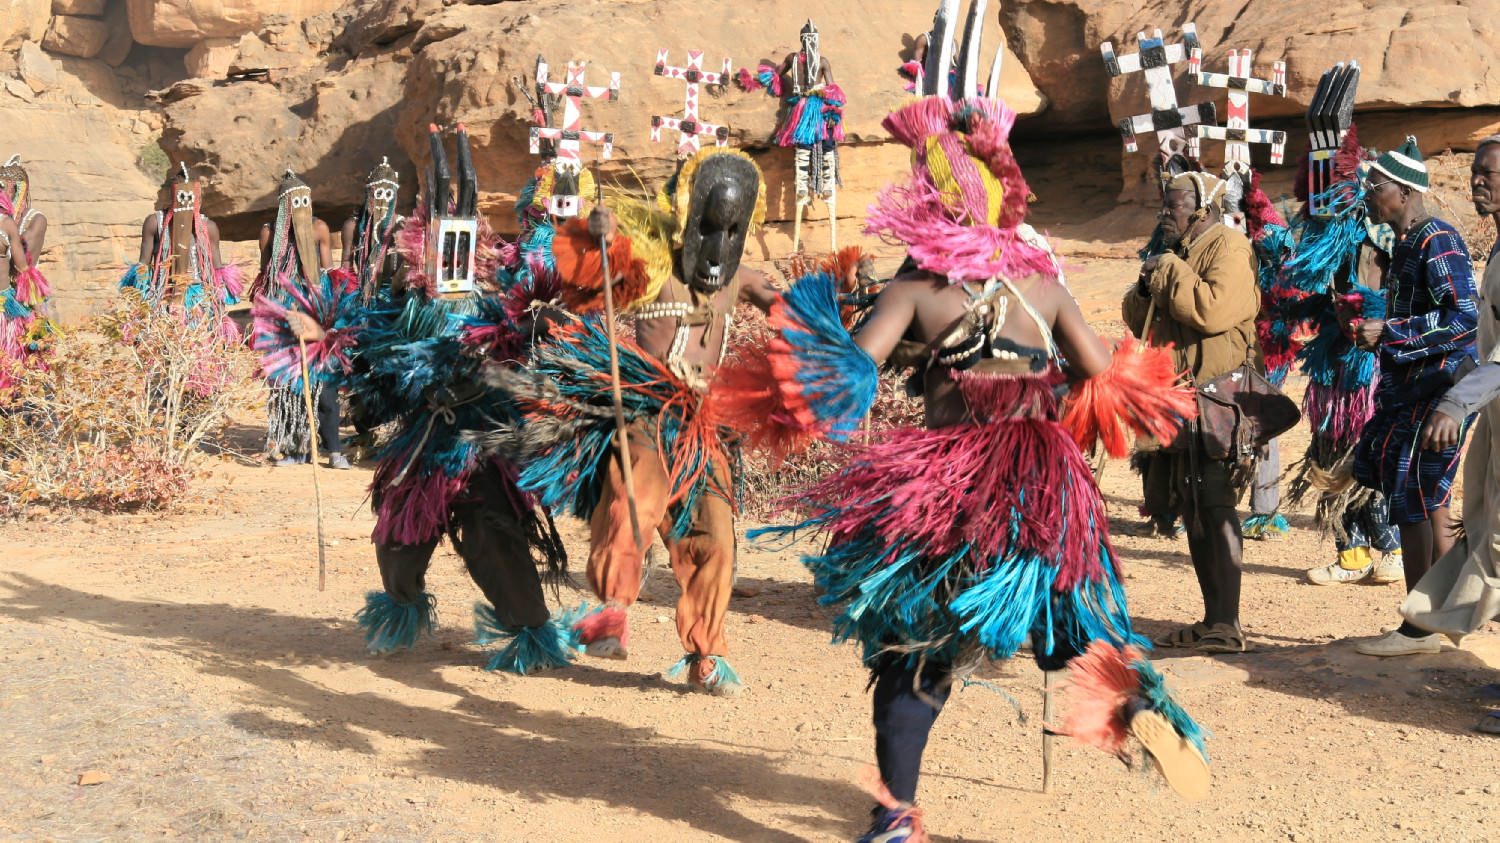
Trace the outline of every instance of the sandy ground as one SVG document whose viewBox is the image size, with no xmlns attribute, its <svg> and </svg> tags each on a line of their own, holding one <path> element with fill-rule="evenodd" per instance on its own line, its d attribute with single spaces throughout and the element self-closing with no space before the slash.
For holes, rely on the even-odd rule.
<svg viewBox="0 0 1500 843">
<path fill-rule="evenodd" d="M 634 644 L 629 662 L 581 661 L 569 669 L 523 678 L 483 671 L 484 655 L 471 643 L 470 606 L 479 595 L 450 549 L 440 550 L 428 582 L 438 599 L 442 629 L 412 651 L 381 659 L 366 654 L 352 616 L 379 581 L 369 544 L 368 467 L 322 474 L 328 529 L 328 589 L 318 592 L 311 468 L 274 469 L 224 457 L 190 503 L 166 515 L 75 516 L 0 527 L 0 781 L 0 835 L 11 839 L 128 840 L 161 838 L 285 840 L 849 840 L 862 830 L 870 800 L 855 782 L 874 755 L 864 675 L 852 646 L 829 646 L 827 617 L 795 555 L 741 544 L 739 588 L 729 621 L 734 663 L 752 691 L 735 701 L 696 696 L 662 674 L 680 655 L 671 617 L 677 590 L 667 569 L 653 569 L 633 615 Z M 1152 778 L 1096 751 L 1067 745 L 1058 752 L 1054 793 L 1040 794 L 1040 672 L 1026 659 L 993 666 L 981 676 L 1017 701 L 1027 720 L 1000 694 L 975 686 L 955 695 L 933 733 L 920 794 L 934 838 L 953 842 L 1017 839 L 1486 840 L 1500 823 L 1500 743 L 1469 730 L 1484 708 L 1473 691 L 1500 676 L 1500 638 L 1492 628 L 1436 655 L 1384 661 L 1357 655 L 1351 642 L 1394 622 L 1401 586 L 1316 587 L 1303 582 L 1301 570 L 1333 558 L 1304 513 L 1291 513 L 1295 533 L 1284 543 L 1247 543 L 1243 615 L 1256 652 L 1218 657 L 1164 653 L 1157 658 L 1184 705 L 1212 732 L 1213 791 L 1203 803 L 1185 803 Z M 1200 605 L 1183 541 L 1118 535 L 1137 520 L 1140 484 L 1125 464 L 1115 462 L 1101 476 L 1138 626 L 1149 635 L 1197 618 Z M 1072 282 L 1101 331 L 1116 333 L 1116 293 L 1135 275 L 1130 261 L 1091 258 L 1073 269 Z M 585 533 L 573 522 L 563 524 L 576 570 L 582 567 Z M 1283 441 L 1284 465 L 1301 453 L 1306 438 L 1295 432 Z M 246 418 L 231 434 L 253 443 L 255 421 Z M 570 607 L 589 596 L 566 588 L 557 599 Z M 77 783 L 88 772 L 107 779 L 95 786 Z"/>
</svg>

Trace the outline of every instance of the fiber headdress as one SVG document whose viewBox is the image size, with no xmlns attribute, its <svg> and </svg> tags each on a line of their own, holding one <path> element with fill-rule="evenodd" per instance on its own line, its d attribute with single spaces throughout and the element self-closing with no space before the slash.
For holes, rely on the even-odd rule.
<svg viewBox="0 0 1500 843">
<path fill-rule="evenodd" d="M 1027 241 L 1018 230 L 1026 217 L 1028 189 L 1007 139 L 1017 116 L 1006 104 L 978 94 L 979 34 L 983 24 L 983 2 L 971 4 L 968 27 L 959 56 L 952 98 L 948 87 L 951 46 L 949 20 L 958 3 L 947 3 L 940 9 L 924 85 L 924 96 L 887 116 L 881 125 L 899 142 L 912 149 L 912 172 L 908 182 L 885 188 L 871 208 L 865 231 L 906 246 L 919 267 L 957 282 L 1003 277 L 1021 278 L 1036 274 L 1057 278 L 1056 264 L 1048 250 Z"/>
<path fill-rule="evenodd" d="M 15 153 L 0 168 L 0 182 L 4 188 L 5 198 L 11 208 L 6 212 L 15 218 L 19 223 L 24 220 L 29 209 L 29 176 L 21 164 L 21 156 Z"/>
<path fill-rule="evenodd" d="M 1404 144 L 1398 149 L 1385 152 L 1371 165 L 1372 169 L 1380 171 L 1392 180 L 1425 194 L 1429 188 L 1428 170 L 1423 162 L 1415 137 L 1408 135 Z"/>
</svg>

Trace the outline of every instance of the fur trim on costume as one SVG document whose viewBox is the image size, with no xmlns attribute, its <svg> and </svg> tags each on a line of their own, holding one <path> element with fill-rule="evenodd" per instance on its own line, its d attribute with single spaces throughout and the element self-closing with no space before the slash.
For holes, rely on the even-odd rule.
<svg viewBox="0 0 1500 843">
<path fill-rule="evenodd" d="M 611 637 L 616 638 L 623 649 L 628 647 L 630 635 L 627 610 L 621 606 L 607 603 L 574 618 L 571 628 L 578 643 L 585 644 Z"/>
<path fill-rule="evenodd" d="M 355 619 L 364 632 L 364 638 L 371 653 L 378 655 L 387 655 L 399 649 L 412 648 L 420 635 L 430 635 L 435 625 L 435 613 L 436 597 L 424 591 L 414 602 L 404 603 L 397 601 L 387 593 L 380 591 L 371 591 L 367 593 L 365 606 L 356 613 Z"/>
<path fill-rule="evenodd" d="M 706 660 L 713 664 L 713 669 L 701 681 L 702 688 L 712 695 L 721 695 L 727 686 L 739 686 L 743 689 L 743 681 L 724 656 L 712 655 L 703 655 L 690 653 L 674 664 L 666 673 L 667 678 L 674 679 L 686 672 L 689 676 L 689 681 L 696 684 L 696 668 L 699 663 Z"/>
<path fill-rule="evenodd" d="M 577 634 L 572 630 L 577 618 L 587 612 L 587 604 L 581 604 L 577 609 L 556 614 L 544 624 L 533 627 L 509 628 L 500 623 L 495 608 L 484 603 L 476 603 L 474 609 L 476 643 L 483 647 L 500 641 L 504 645 L 492 656 L 484 668 L 490 671 L 499 670 L 524 676 L 542 670 L 567 666 L 575 656 L 579 647 Z"/>
<path fill-rule="evenodd" d="M 1127 337 L 1115 349 L 1108 370 L 1073 386 L 1065 400 L 1062 422 L 1082 451 L 1091 451 L 1101 442 L 1109 456 L 1121 459 L 1129 455 L 1128 430 L 1151 436 L 1162 442 L 1170 442 L 1185 421 L 1197 418 L 1197 408 L 1193 390 L 1182 383 L 1183 377 L 1176 369 L 1170 346 L 1148 347 L 1136 339 Z"/>
</svg>

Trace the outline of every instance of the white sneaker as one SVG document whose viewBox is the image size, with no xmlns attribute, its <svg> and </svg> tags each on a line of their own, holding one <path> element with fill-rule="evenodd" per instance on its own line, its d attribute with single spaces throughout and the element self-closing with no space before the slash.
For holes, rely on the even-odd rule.
<svg viewBox="0 0 1500 843">
<path fill-rule="evenodd" d="M 1396 582 L 1405 582 L 1403 554 L 1399 549 L 1385 554 L 1380 561 L 1369 575 L 1370 582 L 1378 584 L 1386 584 Z"/>
<path fill-rule="evenodd" d="M 1326 566 L 1310 569 L 1305 572 L 1307 579 L 1315 585 L 1331 585 L 1361 581 L 1370 575 L 1375 567 L 1367 548 L 1360 547 L 1340 552 L 1338 561 Z M 1345 560 L 1360 567 L 1348 568 L 1343 564 Z"/>
<path fill-rule="evenodd" d="M 1361 654 L 1383 657 L 1388 657 L 1417 654 L 1437 654 L 1442 650 L 1441 636 L 1436 633 L 1414 638 L 1394 630 L 1380 638 L 1359 642 L 1354 649 Z"/>
</svg>

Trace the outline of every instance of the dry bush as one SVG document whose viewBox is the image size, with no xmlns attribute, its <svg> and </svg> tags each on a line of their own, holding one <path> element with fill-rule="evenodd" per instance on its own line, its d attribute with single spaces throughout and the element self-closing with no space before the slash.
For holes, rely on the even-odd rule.
<svg viewBox="0 0 1500 843">
<path fill-rule="evenodd" d="M 769 521 L 775 518 L 778 498 L 814 483 L 846 464 L 849 458 L 843 446 L 826 442 L 819 442 L 803 453 L 790 458 L 774 469 L 763 454 L 745 452 L 742 466 L 740 503 L 742 515 L 753 520 Z M 864 436 L 900 427 L 925 427 L 924 406 L 922 400 L 908 398 L 904 391 L 904 376 L 884 374 L 879 379 L 876 399 L 866 420 Z M 743 342 L 746 333 L 764 330 L 764 317 L 759 311 L 747 306 L 739 308 L 731 328 L 730 347 Z"/>
<path fill-rule="evenodd" d="M 30 507 L 72 506 L 109 511 L 165 507 L 189 487 L 200 442 L 217 431 L 258 392 L 258 384 L 250 379 L 255 357 L 238 342 L 226 340 L 213 327 L 189 327 L 180 313 L 153 312 L 134 296 L 126 296 L 111 311 L 58 338 L 47 358 L 47 370 L 18 370 L 14 386 L 0 397 L 0 516 L 23 516 Z"/>
</svg>

